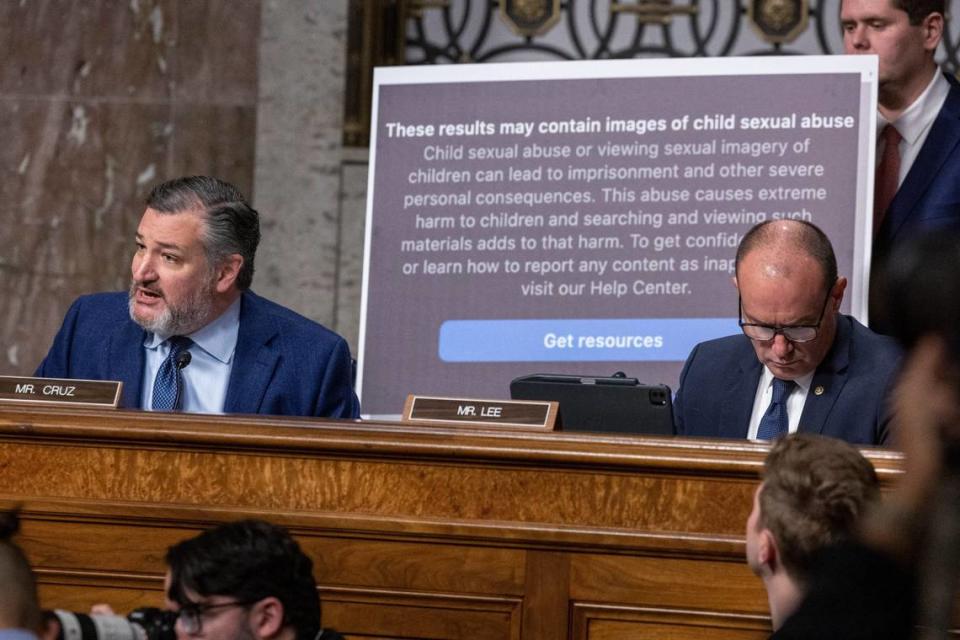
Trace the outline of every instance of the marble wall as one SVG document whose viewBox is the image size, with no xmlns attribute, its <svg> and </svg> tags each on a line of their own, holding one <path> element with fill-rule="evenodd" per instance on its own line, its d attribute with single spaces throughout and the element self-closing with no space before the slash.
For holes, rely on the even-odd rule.
<svg viewBox="0 0 960 640">
<path fill-rule="evenodd" d="M 367 152 L 341 147 L 348 0 L 12 0 L 0 2 L 0 211 L 0 374 L 27 375 L 40 362 L 71 301 L 80 294 L 126 288 L 134 234 L 148 190 L 157 182 L 180 175 L 204 173 L 228 179 L 248 194 L 262 215 L 263 235 L 254 290 L 343 333 L 357 351 Z"/>
<path fill-rule="evenodd" d="M 366 184 L 366 150 L 344 149 L 342 140 L 347 34 L 347 0 L 264 0 L 260 54 L 260 80 L 255 181 L 255 203 L 263 218 L 263 239 L 258 256 L 258 271 L 254 285 L 257 291 L 341 333 L 347 339 L 356 357 L 363 244 L 363 227 Z"/>
</svg>

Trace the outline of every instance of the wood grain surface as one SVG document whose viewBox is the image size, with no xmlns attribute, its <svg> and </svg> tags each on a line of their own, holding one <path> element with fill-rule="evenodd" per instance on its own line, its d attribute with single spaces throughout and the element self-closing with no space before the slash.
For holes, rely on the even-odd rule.
<svg viewBox="0 0 960 640">
<path fill-rule="evenodd" d="M 767 446 L 748 442 L 549 433 L 479 431 L 382 423 L 222 416 L 166 415 L 126 411 L 7 408 L 0 408 L 0 506 L 23 506 L 23 529 L 19 539 L 37 570 L 44 605 L 83 611 L 95 602 L 108 602 L 118 610 L 162 603 L 163 554 L 169 545 L 214 524 L 243 517 L 261 517 L 288 527 L 314 561 L 326 623 L 354 638 L 468 639 L 761 638 L 770 632 L 765 592 L 743 561 L 743 530 Z M 865 450 L 886 484 L 899 473 L 900 457 L 895 451 Z"/>
</svg>

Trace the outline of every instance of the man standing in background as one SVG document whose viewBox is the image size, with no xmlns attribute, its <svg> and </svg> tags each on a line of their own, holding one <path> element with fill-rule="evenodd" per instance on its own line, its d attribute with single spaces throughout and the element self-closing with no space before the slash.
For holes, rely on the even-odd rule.
<svg viewBox="0 0 960 640">
<path fill-rule="evenodd" d="M 845 52 L 849 54 L 877 54 L 879 61 L 877 160 L 874 199 L 873 275 L 880 272 L 893 246 L 923 230 L 960 227 L 960 88 L 955 79 L 940 72 L 934 58 L 945 29 L 946 0 L 841 0 L 841 19 Z M 875 284 L 871 288 L 871 326 L 877 328 L 876 289 Z"/>
</svg>

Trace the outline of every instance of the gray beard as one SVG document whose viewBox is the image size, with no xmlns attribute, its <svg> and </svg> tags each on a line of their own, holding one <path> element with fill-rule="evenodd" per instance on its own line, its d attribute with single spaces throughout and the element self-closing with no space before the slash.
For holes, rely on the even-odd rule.
<svg viewBox="0 0 960 640">
<path fill-rule="evenodd" d="M 167 302 L 162 313 L 152 319 L 139 318 L 135 312 L 135 299 L 137 284 L 131 281 L 128 297 L 128 306 L 130 318 L 145 330 L 162 336 L 187 335 L 205 326 L 212 315 L 213 299 L 210 288 L 197 289 L 179 308 Z"/>
</svg>

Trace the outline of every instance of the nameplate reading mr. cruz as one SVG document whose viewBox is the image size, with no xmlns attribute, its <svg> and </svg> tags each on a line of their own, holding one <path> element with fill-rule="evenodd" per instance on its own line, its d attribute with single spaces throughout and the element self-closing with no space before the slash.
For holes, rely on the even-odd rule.
<svg viewBox="0 0 960 640">
<path fill-rule="evenodd" d="M 117 408 L 122 386 L 120 382 L 41 378 L 0 376 L 0 403 L 8 403 L 42 405 L 96 406 L 108 408 Z"/>
</svg>

